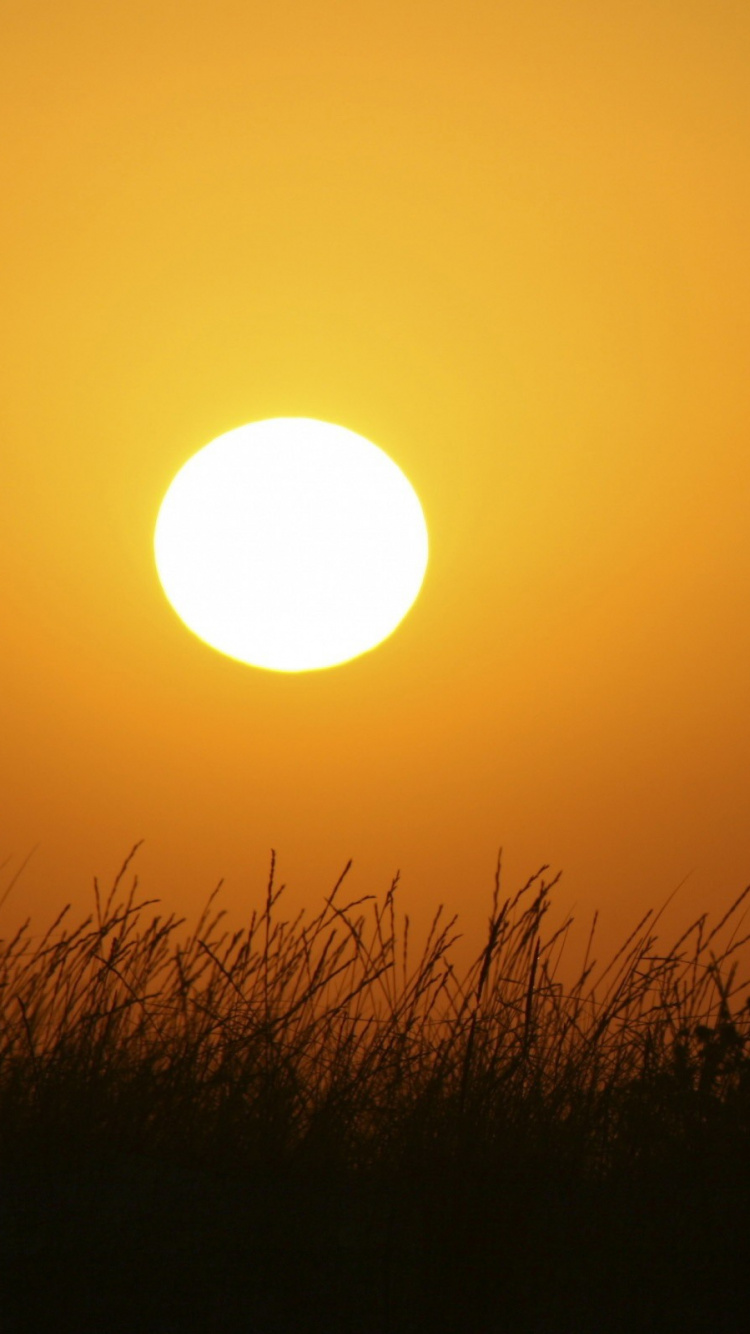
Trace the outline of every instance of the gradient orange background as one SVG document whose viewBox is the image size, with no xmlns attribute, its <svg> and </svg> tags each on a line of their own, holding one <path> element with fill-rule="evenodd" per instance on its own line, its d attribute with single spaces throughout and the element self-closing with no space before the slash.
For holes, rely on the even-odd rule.
<svg viewBox="0 0 750 1334">
<path fill-rule="evenodd" d="M 2 20 L 0 110 L 4 131 L 0 264 L 2 268 L 2 842 L 5 878 L 40 844 L 2 911 L 1 931 L 28 911 L 47 920 L 69 898 L 88 910 L 94 873 L 108 883 L 135 839 L 146 838 L 137 862 L 144 892 L 192 915 L 222 875 L 227 907 L 242 914 L 261 899 L 272 845 L 292 904 L 318 908 L 350 855 L 352 890 L 382 893 L 399 867 L 404 905 L 423 923 L 443 900 L 474 942 L 486 919 L 499 844 L 509 893 L 544 862 L 563 873 L 554 922 L 572 907 L 578 960 L 596 907 L 601 957 L 688 875 L 665 919 L 670 936 L 705 908 L 718 914 L 750 879 L 749 320 L 750 10 L 744 0 L 578 0 L 309 2 L 6 0 Z M 430 528 L 431 560 L 420 600 L 384 646 L 339 669 L 292 676 L 256 671 L 211 651 L 185 629 L 164 599 L 154 567 L 151 536 L 162 495 L 182 462 L 216 435 L 252 419 L 317 416 L 361 432 L 390 453 L 418 490 Z"/>
</svg>

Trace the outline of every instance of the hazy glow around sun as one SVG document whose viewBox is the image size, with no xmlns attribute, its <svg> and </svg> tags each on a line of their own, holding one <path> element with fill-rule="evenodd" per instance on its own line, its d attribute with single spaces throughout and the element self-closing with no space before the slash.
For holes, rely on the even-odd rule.
<svg viewBox="0 0 750 1334">
<path fill-rule="evenodd" d="M 216 438 L 190 458 L 175 476 L 160 506 L 154 537 L 156 566 L 166 596 L 181 619 L 198 636 L 219 651 L 257 667 L 292 672 L 335 666 L 373 648 L 393 631 L 414 602 L 424 578 L 428 554 L 427 527 L 418 497 L 400 469 L 382 450 L 363 437 L 341 426 L 306 418 L 278 418 L 247 424 Z"/>
</svg>

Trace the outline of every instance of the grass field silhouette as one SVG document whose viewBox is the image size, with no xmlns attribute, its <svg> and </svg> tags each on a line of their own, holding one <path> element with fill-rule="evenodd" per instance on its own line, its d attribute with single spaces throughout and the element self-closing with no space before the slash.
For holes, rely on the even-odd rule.
<svg viewBox="0 0 750 1334">
<path fill-rule="evenodd" d="M 345 900 L 347 866 L 317 916 L 283 919 L 273 856 L 264 900 L 245 927 L 229 930 L 215 890 L 194 929 L 140 896 L 132 865 L 136 843 L 105 898 L 95 881 L 93 914 L 71 927 L 66 908 L 40 940 L 32 940 L 28 922 L 0 946 L 0 1329 L 6 1334 L 46 1329 L 171 1334 L 297 1331 L 510 1331 L 741 1330 L 750 1292 L 750 1004 L 737 981 L 738 912 L 750 889 L 745 889 L 710 931 L 705 913 L 664 952 L 649 912 L 598 976 L 590 959 L 596 916 L 579 979 L 566 989 L 554 978 L 570 920 L 545 940 L 542 928 L 557 876 L 546 883 L 544 866 L 514 895 L 503 900 L 499 862 L 485 945 L 462 977 L 450 962 L 456 923 L 439 909 L 416 957 L 396 880 L 383 896 Z"/>
</svg>

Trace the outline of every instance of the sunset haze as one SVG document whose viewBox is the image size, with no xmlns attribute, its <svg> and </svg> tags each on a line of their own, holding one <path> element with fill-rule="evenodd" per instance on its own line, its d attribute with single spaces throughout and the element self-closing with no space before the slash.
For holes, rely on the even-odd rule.
<svg viewBox="0 0 750 1334">
<path fill-rule="evenodd" d="M 3 908 L 0 936 L 30 912 L 38 931 L 70 899 L 88 912 L 93 875 L 108 884 L 134 842 L 143 893 L 192 918 L 222 876 L 225 906 L 239 919 L 262 897 L 272 847 L 293 903 L 316 909 L 350 857 L 352 890 L 382 894 L 400 869 L 403 905 L 421 926 L 443 901 L 474 944 L 484 929 L 499 846 L 509 894 L 542 865 L 561 872 L 555 922 L 573 910 L 575 964 L 597 908 L 602 959 L 684 880 L 663 922 L 670 937 L 702 911 L 719 914 L 750 880 L 750 618 L 748 345 L 750 341 L 750 8 L 736 0 L 490 2 L 234 3 L 9 2 L 2 17 L 2 489 L 2 889 L 35 848 Z M 384 449 L 416 489 L 429 530 L 430 559 L 420 597 L 384 644 L 339 667 L 307 673 L 263 672 L 218 653 L 187 631 L 166 600 L 154 565 L 154 524 L 170 480 L 192 455 L 223 432 L 271 417 L 310 417 L 348 427 Z"/>
</svg>

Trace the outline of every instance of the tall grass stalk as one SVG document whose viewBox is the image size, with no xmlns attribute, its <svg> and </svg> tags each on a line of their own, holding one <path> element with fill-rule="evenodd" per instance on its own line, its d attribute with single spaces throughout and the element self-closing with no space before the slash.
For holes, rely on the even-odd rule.
<svg viewBox="0 0 750 1334">
<path fill-rule="evenodd" d="M 468 973 L 458 978 L 450 958 L 456 917 L 442 924 L 443 907 L 437 909 L 418 962 L 409 959 L 409 919 L 398 925 L 396 878 L 380 903 L 372 894 L 344 901 L 348 864 L 316 917 L 282 918 L 273 853 L 264 904 L 244 928 L 228 931 L 214 891 L 192 933 L 180 933 L 185 919 L 148 913 L 159 901 L 138 898 L 138 877 L 124 890 L 136 843 L 105 899 L 94 882 L 95 912 L 71 929 L 66 907 L 38 944 L 31 947 L 28 922 L 9 940 L 0 940 L 0 1122 L 6 1139 L 52 1123 L 74 1134 L 76 1100 L 86 1104 L 85 1134 L 135 1144 L 264 1163 L 311 1151 L 323 1138 L 353 1165 L 398 1146 L 416 1125 L 458 1132 L 463 1122 L 575 1130 L 586 1167 L 604 1172 L 618 1154 L 645 1151 L 632 1132 L 633 1100 L 647 1090 L 655 1116 L 669 1103 L 672 1132 L 690 1137 L 718 1110 L 744 1116 L 750 1084 L 750 1001 L 737 1002 L 749 982 L 737 983 L 729 959 L 749 937 L 730 941 L 718 955 L 711 946 L 750 892 L 746 888 L 707 935 L 704 914 L 664 953 L 646 927 L 648 913 L 597 979 L 589 959 L 596 918 L 579 979 L 566 993 L 555 980 L 551 952 L 572 921 L 544 940 L 543 921 L 557 877 L 546 883 L 544 866 L 511 898 L 502 899 L 499 858 L 486 943 Z"/>
<path fill-rule="evenodd" d="M 748 886 L 709 932 L 704 914 L 665 952 L 647 913 L 598 977 L 592 956 L 595 916 L 580 977 L 566 989 L 554 978 L 572 920 L 546 935 L 543 923 L 558 876 L 546 880 L 543 866 L 512 896 L 503 896 L 498 860 L 485 944 L 461 976 L 451 960 L 458 921 L 438 908 L 416 959 L 397 877 L 383 896 L 346 897 L 349 863 L 315 917 L 284 918 L 273 853 L 264 901 L 245 926 L 230 930 L 214 889 L 194 929 L 138 892 L 134 845 L 106 897 L 95 881 L 93 913 L 72 927 L 67 906 L 40 940 L 33 942 L 27 922 L 0 946 L 0 1171 L 12 1174 L 20 1162 L 42 1165 L 149 1157 L 162 1170 L 182 1164 L 281 1198 L 287 1189 L 297 1202 L 283 1223 L 287 1233 L 303 1208 L 302 1195 L 319 1200 L 337 1189 L 370 1191 L 360 1221 L 380 1256 L 382 1308 L 377 1318 L 396 1329 L 394 1265 L 404 1300 L 408 1247 L 418 1268 L 428 1254 L 474 1255 L 509 1242 L 510 1229 L 558 1227 L 556 1246 L 570 1224 L 575 1199 L 602 1200 L 602 1190 L 622 1192 L 679 1163 L 672 1185 L 691 1182 L 701 1162 L 730 1175 L 750 1159 L 750 1001 L 740 999 L 749 982 L 736 982 L 739 914 Z"/>
</svg>

